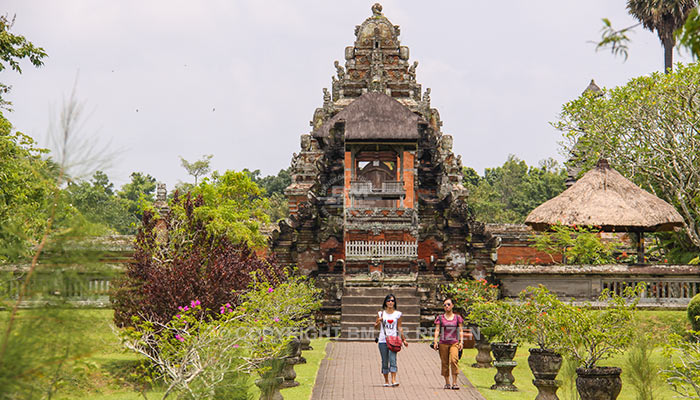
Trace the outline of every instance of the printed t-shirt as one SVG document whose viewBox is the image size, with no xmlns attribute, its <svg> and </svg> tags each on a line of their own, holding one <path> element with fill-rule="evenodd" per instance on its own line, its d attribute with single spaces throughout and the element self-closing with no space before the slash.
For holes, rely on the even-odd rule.
<svg viewBox="0 0 700 400">
<path fill-rule="evenodd" d="M 398 336 L 398 329 L 397 331 L 399 317 L 400 319 L 403 314 L 399 311 L 395 310 L 393 313 L 389 314 L 383 311 L 378 312 L 378 316 L 379 316 L 383 319 L 383 323 L 380 326 L 380 331 L 378 339 L 378 343 L 386 343 L 386 336 Z"/>
</svg>

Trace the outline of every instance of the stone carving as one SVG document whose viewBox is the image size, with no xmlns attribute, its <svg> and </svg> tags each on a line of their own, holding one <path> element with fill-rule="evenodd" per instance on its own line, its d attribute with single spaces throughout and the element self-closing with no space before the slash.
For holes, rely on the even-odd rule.
<svg viewBox="0 0 700 400">
<path fill-rule="evenodd" d="M 301 134 L 301 147 L 302 151 L 311 151 L 311 135 L 307 134 L 303 134 L 302 136 Z"/>
<path fill-rule="evenodd" d="M 416 69 L 419 64 L 418 61 L 416 61 L 409 67 L 408 72 L 409 81 L 414 82 L 416 79 Z"/>
<path fill-rule="evenodd" d="M 443 135 L 440 139 L 440 147 L 441 153 L 447 153 L 452 151 L 453 143 L 453 137 L 450 135 Z"/>
<path fill-rule="evenodd" d="M 334 60 L 334 65 L 335 67 L 337 72 L 337 76 L 338 80 L 342 81 L 345 77 L 345 71 L 343 67 L 338 63 L 340 62 L 336 60 L 335 62 Z"/>
<path fill-rule="evenodd" d="M 431 90 L 430 88 L 427 88 L 424 93 L 423 97 L 423 101 L 425 104 L 428 109 L 430 106 L 431 100 L 430 96 Z"/>
<path fill-rule="evenodd" d="M 323 88 L 323 105 L 324 111 L 331 107 L 331 95 L 328 90 L 327 88 Z"/>
<path fill-rule="evenodd" d="M 377 3 L 375 3 L 371 8 L 372 12 L 374 17 L 377 17 L 382 16 L 382 12 L 381 14 L 382 9 L 383 9 L 381 4 Z"/>
</svg>

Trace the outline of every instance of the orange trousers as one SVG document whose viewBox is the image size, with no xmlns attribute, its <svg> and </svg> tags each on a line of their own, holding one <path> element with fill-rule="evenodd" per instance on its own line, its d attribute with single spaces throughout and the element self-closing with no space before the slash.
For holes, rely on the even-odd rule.
<svg viewBox="0 0 700 400">
<path fill-rule="evenodd" d="M 455 375 L 459 373 L 458 365 L 459 357 L 459 348 L 457 343 L 453 344 L 439 344 L 439 351 L 441 362 L 441 373 L 443 377 L 450 377 L 450 368 L 451 370 L 451 375 Z"/>
</svg>

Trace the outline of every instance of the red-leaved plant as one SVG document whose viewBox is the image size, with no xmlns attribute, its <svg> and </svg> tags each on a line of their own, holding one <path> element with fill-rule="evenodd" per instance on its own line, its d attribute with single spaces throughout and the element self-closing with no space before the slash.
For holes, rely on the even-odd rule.
<svg viewBox="0 0 700 400">
<path fill-rule="evenodd" d="M 239 295 L 248 289 L 254 271 L 274 286 L 285 279 L 284 269 L 277 265 L 272 259 L 259 256 L 244 243 L 233 243 L 225 236 L 214 236 L 206 231 L 206 222 L 196 216 L 196 209 L 203 204 L 201 197 L 193 199 L 188 195 L 181 197 L 176 195 L 171 204 L 172 211 L 169 216 L 158 217 L 151 211 L 144 211 L 142 224 L 136 237 L 133 260 L 128 266 L 122 278 L 117 281 L 111 299 L 115 311 L 114 318 L 115 324 L 121 327 L 133 325 L 132 317 L 136 316 L 165 324 L 178 312 L 177 305 L 186 304 L 192 299 L 199 299 L 203 309 L 216 310 L 224 303 L 237 304 Z"/>
</svg>

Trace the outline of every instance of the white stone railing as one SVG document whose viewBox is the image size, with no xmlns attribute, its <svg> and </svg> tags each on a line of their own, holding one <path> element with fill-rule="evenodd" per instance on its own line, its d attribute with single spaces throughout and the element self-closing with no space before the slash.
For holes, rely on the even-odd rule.
<svg viewBox="0 0 700 400">
<path fill-rule="evenodd" d="M 602 279 L 602 289 L 608 289 L 614 293 L 621 295 L 626 287 L 630 286 L 634 286 L 641 282 L 646 283 L 646 290 L 642 292 L 641 299 L 642 302 L 649 301 L 657 301 L 679 299 L 689 300 L 700 292 L 700 279 L 676 279 L 665 277 L 649 277 L 645 278 Z"/>
<path fill-rule="evenodd" d="M 405 193 L 403 181 L 383 181 L 381 187 L 377 188 L 373 187 L 372 182 L 368 181 L 351 181 L 350 192 L 351 195 L 404 195 Z"/>
<path fill-rule="evenodd" d="M 346 259 L 408 259 L 417 257 L 417 241 L 413 242 L 395 241 L 347 241 L 345 244 L 345 253 Z"/>
</svg>

